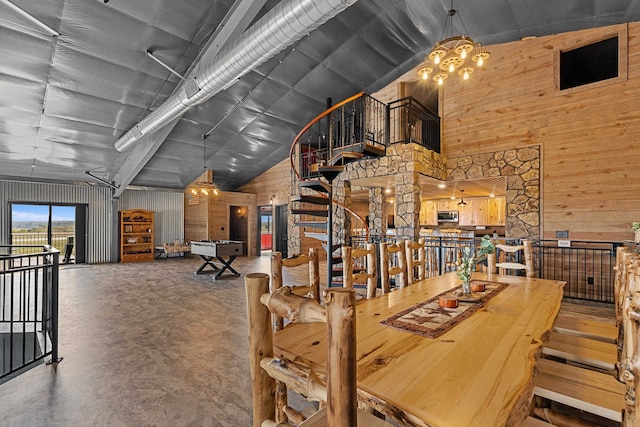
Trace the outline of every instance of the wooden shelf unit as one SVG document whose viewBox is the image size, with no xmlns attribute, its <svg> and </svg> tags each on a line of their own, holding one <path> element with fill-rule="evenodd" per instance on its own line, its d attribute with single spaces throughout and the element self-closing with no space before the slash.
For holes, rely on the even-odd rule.
<svg viewBox="0 0 640 427">
<path fill-rule="evenodd" d="M 120 262 L 152 261 L 154 258 L 154 212 L 140 209 L 122 210 L 119 215 L 120 219 Z"/>
</svg>

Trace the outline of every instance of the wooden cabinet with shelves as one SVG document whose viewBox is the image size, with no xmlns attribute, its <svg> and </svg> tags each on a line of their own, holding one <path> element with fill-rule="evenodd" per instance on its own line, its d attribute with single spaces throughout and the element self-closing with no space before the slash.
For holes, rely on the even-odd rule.
<svg viewBox="0 0 640 427">
<path fill-rule="evenodd" d="M 154 212 L 140 209 L 133 209 L 120 212 L 120 262 L 149 261 L 154 260 Z"/>
</svg>

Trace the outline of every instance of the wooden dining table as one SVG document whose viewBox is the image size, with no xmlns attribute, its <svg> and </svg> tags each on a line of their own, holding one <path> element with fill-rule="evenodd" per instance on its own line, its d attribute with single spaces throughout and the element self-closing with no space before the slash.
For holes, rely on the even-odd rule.
<svg viewBox="0 0 640 427">
<path fill-rule="evenodd" d="M 444 275 L 427 279 L 379 297 L 360 301 L 356 304 L 357 376 L 359 399 L 402 425 L 415 426 L 486 426 L 521 425 L 527 417 L 532 396 L 535 363 L 550 332 L 560 307 L 565 282 L 494 274 L 474 273 L 473 278 L 508 285 L 468 317 L 434 339 L 385 325 L 382 321 L 411 307 L 460 285 L 460 280 L 453 272 Z M 308 364 L 320 375 L 324 374 L 326 355 L 326 325 L 318 323 L 313 324 L 292 324 L 274 335 L 274 353 Z"/>
</svg>

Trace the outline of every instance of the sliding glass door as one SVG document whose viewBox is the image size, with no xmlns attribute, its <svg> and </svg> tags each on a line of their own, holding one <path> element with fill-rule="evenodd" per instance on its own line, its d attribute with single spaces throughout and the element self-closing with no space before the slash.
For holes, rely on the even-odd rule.
<svg viewBox="0 0 640 427">
<path fill-rule="evenodd" d="M 84 250 L 85 246 L 86 206 L 82 205 L 25 204 L 11 203 L 11 245 L 19 247 L 14 250 L 20 253 L 29 253 L 28 249 L 19 246 L 41 245 L 48 244 L 59 250 L 61 255 L 60 259 L 62 263 L 85 262 Z"/>
</svg>

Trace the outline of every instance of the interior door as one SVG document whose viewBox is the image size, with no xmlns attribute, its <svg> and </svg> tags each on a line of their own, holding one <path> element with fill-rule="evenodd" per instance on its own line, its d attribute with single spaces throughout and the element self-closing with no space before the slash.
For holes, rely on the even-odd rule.
<svg viewBox="0 0 640 427">
<path fill-rule="evenodd" d="M 281 252 L 283 257 L 284 258 L 288 257 L 288 205 L 277 205 L 275 208 L 274 230 L 275 236 L 274 241 L 275 247 L 275 251 Z"/>
<path fill-rule="evenodd" d="M 246 256 L 248 250 L 247 246 L 248 242 L 248 206 L 230 206 L 230 215 L 229 239 L 244 242 L 243 247 L 243 256 Z"/>
</svg>

